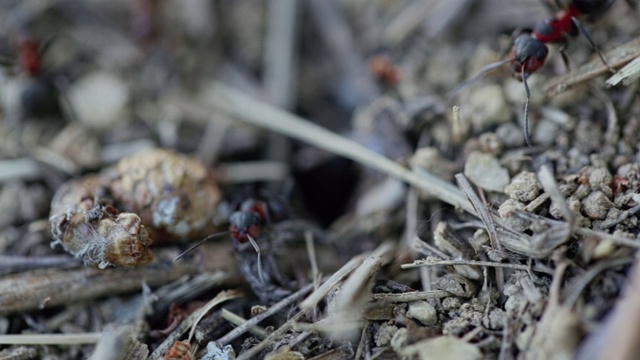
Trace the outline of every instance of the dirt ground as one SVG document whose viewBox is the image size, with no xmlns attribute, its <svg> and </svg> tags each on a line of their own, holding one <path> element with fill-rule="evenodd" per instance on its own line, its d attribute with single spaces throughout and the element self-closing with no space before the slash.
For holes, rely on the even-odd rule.
<svg viewBox="0 0 640 360">
<path fill-rule="evenodd" d="M 522 80 L 512 49 L 515 38 L 531 41 L 530 31 L 538 21 L 563 14 L 554 1 L 467 0 L 133 1 L 9 0 L 0 5 L 0 359 L 640 359 L 640 265 L 636 261 L 640 199 L 640 81 L 640 27 L 634 1 L 617 1 L 578 17 L 607 64 L 580 31 L 563 44 L 549 44 L 545 65 Z"/>
</svg>

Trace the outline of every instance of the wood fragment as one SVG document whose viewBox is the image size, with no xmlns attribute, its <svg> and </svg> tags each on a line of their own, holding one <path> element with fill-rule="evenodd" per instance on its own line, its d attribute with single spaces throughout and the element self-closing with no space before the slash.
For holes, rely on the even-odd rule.
<svg viewBox="0 0 640 360">
<path fill-rule="evenodd" d="M 313 284 L 309 284 L 270 307 L 265 311 L 253 317 L 241 326 L 236 328 L 218 340 L 216 342 L 222 346 L 226 345 L 265 319 L 290 305 L 297 300 L 313 289 Z"/>
<path fill-rule="evenodd" d="M 221 315 L 225 320 L 236 326 L 240 326 L 247 322 L 247 320 L 240 316 L 223 308 Z M 248 331 L 259 339 L 263 339 L 267 337 L 268 333 L 261 327 L 255 326 Z"/>
<path fill-rule="evenodd" d="M 404 264 L 400 266 L 404 269 L 408 269 L 421 267 L 426 266 L 451 265 L 468 265 L 479 266 L 498 267 L 514 269 L 522 270 L 526 271 L 531 269 L 527 265 L 523 265 L 506 263 L 501 263 L 484 261 L 462 260 L 440 260 L 427 259 L 423 260 L 417 260 L 409 264 Z"/>
<path fill-rule="evenodd" d="M 621 81 L 626 87 L 640 78 L 640 56 L 639 56 L 619 70 L 617 73 L 612 76 L 605 82 L 608 87 L 618 85 Z"/>
<path fill-rule="evenodd" d="M 223 243 L 210 243 L 206 248 L 206 253 L 212 256 L 202 269 L 196 258 L 176 263 L 170 260 L 175 256 L 175 251 L 162 252 L 158 254 L 158 262 L 145 267 L 132 269 L 116 268 L 102 270 L 94 268 L 36 270 L 26 273 L 10 275 L 0 278 L 0 315 L 33 310 L 87 301 L 103 296 L 135 292 L 141 289 L 143 281 L 153 287 L 168 283 L 186 275 L 196 274 L 208 267 L 217 267 L 233 275 L 237 272 L 234 259 L 225 255 L 229 249 L 229 244 Z M 167 263 L 174 264 L 167 267 Z"/>
<path fill-rule="evenodd" d="M 97 333 L 60 334 L 20 334 L 0 335 L 0 344 L 7 345 L 47 345 L 68 346 L 86 344 L 95 344 L 100 340 L 103 334 L 99 332 Z"/>
<path fill-rule="evenodd" d="M 195 311 L 180 323 L 177 328 L 173 331 L 165 339 L 154 351 L 149 357 L 149 359 L 158 359 L 163 355 L 190 329 L 189 340 L 187 343 L 189 343 L 195 331 L 196 325 L 209 310 L 223 302 L 241 296 L 241 292 L 232 290 L 230 291 L 222 291 L 204 306 L 197 311 Z"/>
<path fill-rule="evenodd" d="M 93 360 L 116 360 L 125 359 L 140 360 L 147 359 L 149 352 L 148 346 L 137 340 L 133 331 L 133 327 L 129 326 L 118 326 L 104 331 L 100 340 L 97 344 L 92 357 Z"/>
<path fill-rule="evenodd" d="M 600 58 L 596 58 L 567 74 L 556 77 L 552 79 L 545 85 L 544 90 L 548 96 L 554 96 L 567 90 L 576 85 L 594 78 L 609 72 L 607 67 Z M 625 65 L 636 58 L 640 57 L 640 38 L 635 39 L 612 50 L 603 55 L 612 68 L 617 69 Z"/>
</svg>

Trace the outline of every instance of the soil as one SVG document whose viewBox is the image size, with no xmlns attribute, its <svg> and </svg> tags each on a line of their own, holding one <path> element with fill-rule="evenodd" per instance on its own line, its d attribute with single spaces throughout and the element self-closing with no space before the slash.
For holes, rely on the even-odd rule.
<svg viewBox="0 0 640 360">
<path fill-rule="evenodd" d="M 263 1 L 6 1 L 0 4 L 0 239 L 0 359 L 582 359 L 639 357 L 640 283 L 638 212 L 640 208 L 640 100 L 632 60 L 640 57 L 640 30 L 632 1 L 618 1 L 592 17 L 580 18 L 607 64 L 580 33 L 567 41 L 568 69 L 556 44 L 550 44 L 545 66 L 525 79 L 530 96 L 509 63 L 497 65 L 476 79 L 477 72 L 510 57 L 514 37 L 556 13 L 555 2 L 494 0 L 359 1 L 355 0 Z"/>
</svg>

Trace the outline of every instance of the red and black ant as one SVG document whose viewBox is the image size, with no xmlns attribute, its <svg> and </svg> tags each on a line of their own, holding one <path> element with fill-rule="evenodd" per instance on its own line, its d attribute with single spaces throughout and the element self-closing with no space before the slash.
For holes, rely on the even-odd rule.
<svg viewBox="0 0 640 360">
<path fill-rule="evenodd" d="M 527 82 L 527 78 L 538 70 L 544 65 L 549 51 L 546 44 L 551 43 L 561 44 L 560 52 L 564 61 L 568 66 L 568 59 L 565 52 L 569 37 L 575 36 L 579 33 L 583 35 L 600 58 L 610 71 L 615 72 L 608 64 L 601 52 L 578 18 L 580 17 L 592 19 L 604 14 L 608 10 L 615 0 L 572 0 L 566 9 L 557 13 L 554 17 L 537 23 L 530 33 L 522 33 L 515 38 L 508 59 L 486 66 L 470 79 L 457 86 L 450 94 L 454 94 L 467 85 L 479 79 L 482 75 L 503 65 L 509 63 L 513 76 L 524 84 L 526 95 L 526 99 L 524 111 L 524 124 L 525 140 L 528 146 L 532 146 L 530 138 L 528 120 L 528 108 L 530 97 L 530 92 Z M 626 0 L 630 5 L 634 6 L 630 0 Z"/>
<path fill-rule="evenodd" d="M 224 232 L 213 234 L 206 237 L 176 257 L 173 261 L 177 261 L 197 248 L 205 242 L 209 240 L 223 235 L 230 234 L 233 241 L 234 249 L 239 250 L 242 244 L 250 243 L 257 255 L 257 261 L 258 275 L 261 281 L 265 282 L 262 271 L 262 256 L 259 245 L 256 241 L 263 225 L 271 224 L 272 222 L 281 220 L 285 215 L 284 205 L 273 199 L 266 201 L 254 199 L 248 199 L 243 202 L 238 210 L 229 216 L 229 230 Z"/>
<path fill-rule="evenodd" d="M 27 81 L 21 91 L 19 100 L 20 112 L 13 116 L 12 120 L 18 120 L 31 117 L 42 118 L 61 115 L 61 98 L 62 90 L 59 86 L 67 80 L 62 81 L 62 74 L 44 69 L 43 64 L 43 56 L 52 42 L 53 36 L 43 41 L 39 41 L 27 25 L 18 27 L 12 35 L 11 43 L 15 51 L 15 59 L 3 59 L 2 64 L 9 67 L 16 66 Z"/>
</svg>

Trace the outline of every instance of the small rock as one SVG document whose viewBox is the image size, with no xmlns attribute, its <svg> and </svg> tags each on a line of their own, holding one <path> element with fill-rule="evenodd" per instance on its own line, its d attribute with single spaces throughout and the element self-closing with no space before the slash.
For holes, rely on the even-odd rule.
<svg viewBox="0 0 640 360">
<path fill-rule="evenodd" d="M 408 342 L 409 336 L 408 329 L 406 328 L 400 328 L 394 334 L 390 342 L 391 347 L 394 351 L 399 352 L 404 348 Z"/>
<path fill-rule="evenodd" d="M 571 211 L 578 217 L 583 217 L 580 213 L 581 206 L 581 202 L 573 196 L 569 196 L 566 200 L 568 206 Z M 556 203 L 552 201 L 549 208 L 549 212 L 551 216 L 557 219 L 562 219 L 563 217 L 562 212 L 559 207 Z"/>
<path fill-rule="evenodd" d="M 479 360 L 483 357 L 478 347 L 455 337 L 449 336 L 442 336 L 435 338 L 421 341 L 406 347 L 399 353 L 403 357 L 414 357 L 418 355 L 420 360 L 431 359 Z"/>
<path fill-rule="evenodd" d="M 595 190 L 599 190 L 605 193 L 609 197 L 613 196 L 613 191 L 610 186 L 612 185 L 613 177 L 607 168 L 601 167 L 598 168 L 592 169 L 589 173 L 588 178 L 591 188 Z"/>
<path fill-rule="evenodd" d="M 509 122 L 501 125 L 496 129 L 496 134 L 499 140 L 507 147 L 516 147 L 523 146 L 525 142 L 523 131 L 521 128 L 514 123 Z"/>
<path fill-rule="evenodd" d="M 434 326 L 437 322 L 437 313 L 434 307 L 426 301 L 415 301 L 410 304 L 407 312 L 407 316 L 414 319 L 427 326 Z"/>
<path fill-rule="evenodd" d="M 493 155 L 481 153 L 477 151 L 472 151 L 469 155 L 465 164 L 464 173 L 474 184 L 488 191 L 502 192 L 505 187 L 509 184 L 510 178 L 508 172 Z"/>
<path fill-rule="evenodd" d="M 610 209 L 615 206 L 610 200 L 603 192 L 599 191 L 592 191 L 587 197 L 582 200 L 582 210 L 589 218 L 594 219 L 600 220 L 605 219 Z"/>
<path fill-rule="evenodd" d="M 511 116 L 511 112 L 507 103 L 501 87 L 496 84 L 490 84 L 479 89 L 472 94 L 469 100 L 469 107 L 462 106 L 462 115 L 464 119 L 469 117 L 475 129 L 479 130 L 484 129 L 490 126 L 504 123 L 510 120 Z"/>
<path fill-rule="evenodd" d="M 587 196 L 591 193 L 591 188 L 589 184 L 580 184 L 573 194 L 571 195 L 574 197 L 579 200 L 581 200 Z"/>
<path fill-rule="evenodd" d="M 542 146 L 550 146 L 555 143 L 556 138 L 558 132 L 560 128 L 559 124 L 550 120 L 543 119 L 536 123 L 535 130 L 532 137 L 534 144 Z"/>
<path fill-rule="evenodd" d="M 590 171 L 588 175 L 589 182 L 593 189 L 598 189 L 604 185 L 608 186 L 612 183 L 613 178 L 612 174 L 605 168 L 595 168 Z"/>
<path fill-rule="evenodd" d="M 383 323 L 375 334 L 374 337 L 374 341 L 377 347 L 380 347 L 389 345 L 393 337 L 398 330 L 398 326 L 387 324 L 389 323 Z"/>
<path fill-rule="evenodd" d="M 542 188 L 533 172 L 524 171 L 521 172 L 513 178 L 510 184 L 505 187 L 504 192 L 512 198 L 525 203 L 532 201 L 538 196 Z"/>
<path fill-rule="evenodd" d="M 456 165 L 442 156 L 437 148 L 431 147 L 424 147 L 418 149 L 411 158 L 409 163 L 412 168 L 418 168 L 423 169 L 436 175 L 443 179 L 448 180 L 453 179 L 453 175 L 456 170 Z"/>
<path fill-rule="evenodd" d="M 499 330 L 503 328 L 505 323 L 506 313 L 503 309 L 495 308 L 489 312 L 488 316 L 483 319 L 483 325 L 489 329 L 495 330 Z"/>
<path fill-rule="evenodd" d="M 479 144 L 483 152 L 490 153 L 496 155 L 502 153 L 503 145 L 496 133 L 492 132 L 485 132 L 480 135 L 478 139 Z"/>
<path fill-rule="evenodd" d="M 454 295 L 462 297 L 469 298 L 475 295 L 476 291 L 475 286 L 472 282 L 460 275 L 454 273 L 450 273 L 442 276 L 435 280 L 432 284 L 434 288 L 442 290 L 449 292 Z"/>
<path fill-rule="evenodd" d="M 515 231 L 522 231 L 526 230 L 529 225 L 529 221 L 527 220 L 513 215 L 514 212 L 523 210 L 525 206 L 521 201 L 511 198 L 503 202 L 499 207 L 498 212 L 501 218 L 504 219 L 508 226 L 512 227 Z"/>
<path fill-rule="evenodd" d="M 79 121 L 91 128 L 101 130 L 110 128 L 125 117 L 125 109 L 129 99 L 129 90 L 126 84 L 119 78 L 113 74 L 106 72 L 95 72 L 84 76 L 80 79 L 69 89 L 68 96 L 71 107 L 77 116 Z"/>
<path fill-rule="evenodd" d="M 442 306 L 445 311 L 455 310 L 456 309 L 460 308 L 460 307 L 462 303 L 459 297 L 447 297 L 442 300 Z"/>
</svg>

